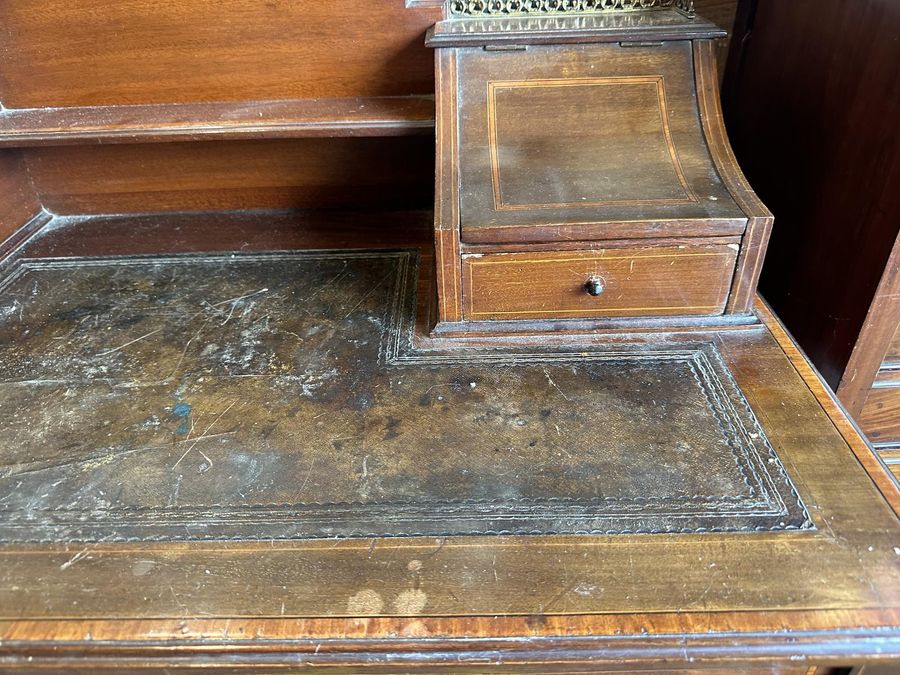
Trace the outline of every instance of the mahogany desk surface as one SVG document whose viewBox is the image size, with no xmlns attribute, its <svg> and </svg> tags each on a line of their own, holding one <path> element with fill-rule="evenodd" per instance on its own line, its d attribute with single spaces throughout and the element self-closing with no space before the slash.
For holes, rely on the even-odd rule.
<svg viewBox="0 0 900 675">
<path fill-rule="evenodd" d="M 271 672 L 317 667 L 373 672 L 436 671 L 443 667 L 482 673 L 505 664 L 515 672 L 568 672 L 666 667 L 675 670 L 709 667 L 805 673 L 812 667 L 900 658 L 900 492 L 765 305 L 756 304 L 765 326 L 722 331 L 713 338 L 683 333 L 645 339 L 620 334 L 613 342 L 619 361 L 608 363 L 608 346 L 587 335 L 572 339 L 470 339 L 466 353 L 420 334 L 431 303 L 427 213 L 358 216 L 307 221 L 286 212 L 238 215 L 63 219 L 3 268 L 2 307 L 17 307 L 3 320 L 3 354 L 16 353 L 21 373 L 4 357 L 0 420 L 5 438 L 45 439 L 42 465 L 25 467 L 15 445 L 3 443 L 0 537 L 0 666 L 88 672 L 212 666 L 225 670 Z M 577 518 L 539 497 L 638 502 L 679 498 L 691 486 L 736 504 L 755 476 L 767 480 L 765 508 L 733 509 L 717 528 L 709 504 L 660 512 L 637 528 L 627 510 Z M 291 384 L 296 408 L 260 393 L 272 371 L 313 345 L 336 366 L 328 378 Z M 417 288 L 419 325 L 411 347 L 399 340 L 372 354 L 367 344 L 387 301 L 412 315 L 411 294 Z M 739 427 L 734 446 L 707 449 L 710 408 L 675 404 L 672 391 L 686 401 L 711 387 L 719 394 L 723 426 Z M 335 502 L 356 502 L 338 534 L 402 534 L 414 525 L 425 536 L 336 538 L 321 522 Z M 302 424 L 309 400 L 345 443 L 310 451 L 316 427 Z M 222 353 L 257 323 L 296 334 L 259 338 L 255 355 Z M 299 470 L 263 468 L 256 480 L 240 483 L 267 446 L 294 459 Z M 309 253 L 181 258 L 174 254 L 337 249 L 328 260 L 311 265 Z M 692 383 L 663 363 L 696 352 L 711 365 Z M 564 533 L 534 536 L 497 535 L 496 510 L 478 510 L 478 497 L 492 499 L 516 530 Z M 162 431 L 142 429 L 148 400 L 157 402 Z M 335 329 L 327 342 L 315 342 L 310 320 Z M 153 519 L 125 518 L 122 505 L 153 510 Z M 762 453 L 763 464 L 742 464 L 735 448 Z M 280 501 L 282 522 L 251 506 Z M 527 455 L 529 447 L 560 449 L 556 460 Z M 320 498 L 325 514 L 288 508 Z M 99 362 L 111 369 L 86 383 L 86 368 Z M 449 483 L 428 485 L 425 475 L 437 466 Z M 193 396 L 193 423 L 175 396 Z M 652 416 L 665 406 L 671 437 Z M 517 426 L 531 433 L 520 446 L 510 440 Z M 402 271 L 409 295 L 393 296 Z M 536 459 L 544 462 L 534 481 L 525 480 Z M 147 253 L 170 255 L 166 260 L 126 257 Z M 167 315 L 149 311 L 164 296 Z M 238 281 L 258 297 L 239 298 Z M 734 480 L 735 457 L 747 484 Z M 362 494 L 372 475 L 384 481 Z M 352 397 L 370 387 L 372 401 Z M 167 322 L 186 331 L 170 337 Z M 632 447 L 633 461 L 614 452 Z M 491 419 L 466 418 L 474 409 Z M 574 534 L 582 528 L 610 534 Z"/>
</svg>

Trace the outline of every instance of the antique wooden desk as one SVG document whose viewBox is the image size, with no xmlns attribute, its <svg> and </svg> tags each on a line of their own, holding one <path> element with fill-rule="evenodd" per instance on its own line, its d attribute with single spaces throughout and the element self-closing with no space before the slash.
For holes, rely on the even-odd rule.
<svg viewBox="0 0 900 675">
<path fill-rule="evenodd" d="M 0 1 L 0 163 L 0 671 L 87 672 L 295 672 L 512 672 L 825 673 L 835 667 L 900 663 L 900 490 L 783 328 L 754 291 L 772 219 L 747 185 L 729 149 L 719 112 L 712 46 L 722 32 L 696 16 L 685 0 L 347 1 L 216 0 L 117 3 Z"/>
</svg>

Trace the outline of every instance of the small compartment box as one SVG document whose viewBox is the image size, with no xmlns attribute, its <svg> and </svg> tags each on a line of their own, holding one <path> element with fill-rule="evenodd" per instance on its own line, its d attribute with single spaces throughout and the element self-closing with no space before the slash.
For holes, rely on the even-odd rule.
<svg viewBox="0 0 900 675">
<path fill-rule="evenodd" d="M 755 323 L 751 305 L 773 217 L 751 191 L 732 154 L 721 117 L 713 42 L 725 32 L 694 16 L 689 0 L 642 2 L 639 11 L 609 11 L 615 3 L 572 4 L 522 3 L 449 3 L 448 18 L 434 26 L 427 41 L 437 52 L 437 153 L 436 246 L 439 295 L 437 333 L 492 331 L 490 324 L 521 321 L 526 331 L 545 320 L 561 331 L 569 318 L 573 329 L 615 327 L 618 321 L 645 328 L 688 326 L 716 328 L 731 323 Z"/>
</svg>

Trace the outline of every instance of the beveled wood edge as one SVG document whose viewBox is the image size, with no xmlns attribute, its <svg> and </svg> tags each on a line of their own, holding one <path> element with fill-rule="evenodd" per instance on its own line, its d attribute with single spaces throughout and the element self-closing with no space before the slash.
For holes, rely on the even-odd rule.
<svg viewBox="0 0 900 675">
<path fill-rule="evenodd" d="M 640 337 L 637 333 L 653 335 L 657 341 L 662 334 L 687 333 L 699 336 L 724 330 L 741 330 L 760 329 L 762 324 L 754 315 L 729 316 L 725 315 L 709 316 L 669 316 L 624 318 L 503 320 L 439 322 L 431 329 L 431 337 L 454 337 L 477 336 L 481 337 L 532 336 L 589 336 L 594 341 L 616 341 L 624 337 Z"/>
<path fill-rule="evenodd" d="M 42 208 L 4 240 L 0 241 L 0 272 L 11 261 L 15 254 L 50 225 L 54 219 L 54 215 L 47 210 Z"/>
<path fill-rule="evenodd" d="M 335 619 L 274 618 L 251 619 L 238 617 L 168 619 L 0 622 L 0 666 L 12 663 L 23 667 L 121 665 L 124 660 L 139 660 L 159 667 L 172 666 L 188 658 L 191 664 L 228 665 L 359 666 L 372 665 L 428 668 L 438 666 L 571 664 L 618 665 L 633 662 L 696 664 L 773 662 L 822 664 L 900 660 L 900 617 L 896 610 L 867 611 L 715 612 L 708 613 L 622 614 L 525 617 L 430 617 Z"/>
<path fill-rule="evenodd" d="M 885 357 L 887 351 L 900 322 L 900 237 L 895 242 L 873 300 L 837 389 L 837 395 L 852 416 L 857 417 L 861 414 Z"/>
<path fill-rule="evenodd" d="M 742 240 L 740 236 L 719 236 L 645 237 L 610 239 L 578 240 L 564 240 L 523 244 L 518 242 L 508 243 L 462 244 L 462 255 L 485 254 L 524 253 L 574 251 L 591 252 L 601 250 L 614 250 L 624 248 L 648 248 L 679 246 L 739 246 Z"/>
<path fill-rule="evenodd" d="M 748 220 L 744 218 L 712 218 L 706 219 L 662 220 L 629 220 L 597 222 L 567 223 L 532 225 L 513 225 L 470 227 L 463 228 L 461 235 L 462 244 L 497 244 L 510 243 L 526 245 L 530 243 L 548 243 L 560 241 L 600 241 L 606 239 L 741 236 L 746 232 Z M 652 230 L 647 227 L 653 225 Z"/>
<path fill-rule="evenodd" d="M 396 136 L 429 134 L 434 127 L 434 102 L 432 96 L 376 97 L 124 105 L 35 109 L 5 109 L 0 112 L 0 148 L 83 144 L 88 142 L 101 143 L 150 143 L 237 138 L 252 139 L 354 136 Z"/>
<path fill-rule="evenodd" d="M 813 367 L 807 358 L 789 335 L 786 329 L 765 301 L 757 294 L 755 306 L 756 312 L 772 334 L 783 351 L 834 425 L 891 508 L 900 518 L 900 485 L 893 478 L 887 467 L 870 444 L 859 427 L 821 376 Z"/>
<path fill-rule="evenodd" d="M 695 75 L 701 124 L 716 169 L 730 194 L 749 219 L 727 309 L 729 313 L 747 313 L 752 311 L 755 294 L 774 220 L 773 216 L 755 193 L 741 170 L 728 138 L 723 116 L 717 76 L 716 53 L 710 40 L 699 40 L 694 42 Z"/>
</svg>

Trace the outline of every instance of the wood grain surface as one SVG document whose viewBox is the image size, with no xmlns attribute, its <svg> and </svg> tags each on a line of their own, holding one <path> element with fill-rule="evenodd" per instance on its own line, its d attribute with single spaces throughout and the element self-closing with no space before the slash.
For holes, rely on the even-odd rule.
<svg viewBox="0 0 900 675">
<path fill-rule="evenodd" d="M 726 84 L 730 131 L 736 153 L 755 189 L 777 218 L 760 288 L 809 356 L 834 388 L 838 387 L 886 267 L 899 230 L 900 211 L 900 142 L 894 121 L 900 113 L 897 85 L 900 80 L 900 43 L 896 40 L 900 19 L 892 0 L 863 0 L 855 3 L 765 0 L 746 2 L 745 9 L 755 8 L 755 21 L 741 38 L 746 45 L 732 84 Z"/>
<path fill-rule="evenodd" d="M 2 150 L 0 154 L 0 208 L 0 245 L 40 211 L 41 205 L 25 169 L 20 153 L 12 150 Z"/>
<path fill-rule="evenodd" d="M 526 51 L 485 52 L 474 48 L 459 51 L 459 114 L 466 122 L 460 133 L 461 236 L 464 242 L 540 241 L 561 227 L 580 228 L 580 239 L 591 239 L 591 225 L 601 232 L 607 223 L 646 223 L 644 231 L 665 237 L 667 223 L 678 221 L 731 221 L 742 230 L 746 217 L 719 178 L 706 145 L 697 104 L 690 41 L 662 43 L 658 46 L 623 48 L 617 45 L 570 45 L 532 46 Z M 726 226 L 714 233 L 705 228 L 703 234 L 732 234 L 734 230 Z M 529 73 L 526 79 L 511 79 L 510 73 Z"/>
<path fill-rule="evenodd" d="M 858 418 L 862 429 L 874 443 L 900 443 L 900 388 L 892 387 L 875 387 L 870 392 Z"/>
<path fill-rule="evenodd" d="M 565 318 L 599 316 L 715 315 L 723 313 L 734 272 L 738 246 L 737 240 L 729 245 L 710 246 L 654 247 L 536 253 L 481 254 L 463 256 L 464 295 L 466 303 L 466 317 L 471 320 L 516 319 L 539 317 Z M 603 287 L 600 296 L 592 297 L 584 286 L 593 278 L 598 279 Z"/>
<path fill-rule="evenodd" d="M 24 147 L 38 145 L 75 145 L 87 142 L 123 143 L 252 138 L 295 138 L 310 137 L 430 135 L 434 122 L 434 104 L 431 96 L 394 96 L 266 101 L 258 101 L 53 108 L 0 111 L 0 147 Z"/>
<path fill-rule="evenodd" d="M 427 137 L 399 138 L 317 138 L 282 140 L 54 147 L 25 149 L 26 164 L 45 208 L 59 214 L 92 214 L 167 211 L 202 211 L 212 209 L 295 208 L 420 208 L 428 206 L 432 200 L 433 140 Z"/>
<path fill-rule="evenodd" d="M 868 405 L 868 399 L 876 393 L 872 388 L 882 373 L 890 377 L 894 375 L 896 334 L 900 331 L 900 236 L 893 246 L 865 320 L 862 326 L 837 390 L 839 396 L 852 415 L 859 417 Z"/>
<path fill-rule="evenodd" d="M 3 546 L 3 666 L 119 668 L 123 665 L 183 668 L 216 663 L 224 667 L 301 668 L 315 664 L 396 671 L 398 663 L 430 673 L 440 667 L 479 671 L 487 663 L 501 662 L 516 671 L 568 672 L 653 664 L 687 668 L 703 666 L 767 669 L 900 658 L 897 540 L 900 522 L 890 504 L 900 504 L 895 487 L 778 323 L 760 306 L 767 327 L 720 334 L 715 342 L 811 511 L 816 532 L 779 534 L 588 537 L 467 538 L 306 542 Z M 149 245 L 139 232 L 152 233 L 159 251 L 201 244 L 202 223 L 173 238 L 163 217 L 151 222 L 127 219 L 104 223 L 78 222 L 101 245 L 124 252 Z M 233 223 L 211 239 L 216 219 L 208 220 L 206 249 L 268 246 L 258 220 Z M 80 240 L 63 226 L 39 241 L 43 251 L 60 255 Z M 348 247 L 365 240 L 366 229 L 354 240 L 345 229 L 340 238 Z M 672 335 L 671 340 L 696 340 L 698 336 Z"/>
<path fill-rule="evenodd" d="M 194 2 L 137 0 L 112 4 L 98 0 L 82 0 L 76 3 L 51 0 L 37 7 L 27 0 L 10 0 L 0 4 L 0 20 L 6 47 L 0 57 L 0 100 L 6 108 L 21 108 L 379 96 L 430 94 L 433 90 L 431 53 L 423 44 L 425 30 L 441 17 L 440 8 L 407 8 L 404 0 L 343 0 L 339 9 L 318 0 L 199 0 Z"/>
</svg>

